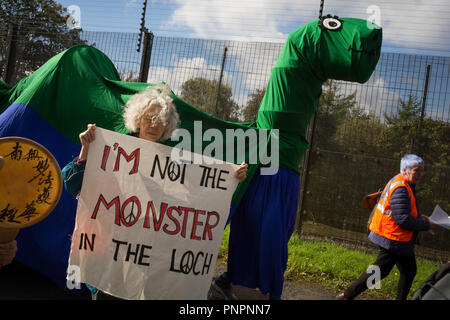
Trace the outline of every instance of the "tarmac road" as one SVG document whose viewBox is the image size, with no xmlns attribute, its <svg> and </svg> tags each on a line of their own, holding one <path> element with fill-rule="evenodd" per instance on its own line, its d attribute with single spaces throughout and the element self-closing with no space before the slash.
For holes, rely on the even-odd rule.
<svg viewBox="0 0 450 320">
<path fill-rule="evenodd" d="M 285 281 L 283 292 L 281 299 L 284 300 L 334 300 L 338 292 L 322 287 L 316 283 L 306 282 Z M 241 286 L 233 286 L 233 291 L 239 300 L 268 300 L 268 295 L 264 295 L 257 289 L 252 289 Z M 227 270 L 226 269 L 226 265 L 217 263 L 215 270 L 214 279 Z M 217 299 L 220 297 L 212 297 Z"/>
<path fill-rule="evenodd" d="M 13 263 L 0 269 L 0 300 L 90 300 L 90 293 L 75 291 L 61 289 L 45 277 L 33 270 L 14 260 Z M 316 283 L 286 281 L 282 297 L 283 300 L 334 300 L 338 293 L 322 287 Z M 239 300 L 267 300 L 268 296 L 262 295 L 259 290 L 246 288 L 241 286 L 234 286 L 234 291 Z M 226 265 L 217 263 L 215 270 L 214 277 L 216 277 L 226 270 Z M 214 300 L 219 297 L 213 297 Z"/>
</svg>

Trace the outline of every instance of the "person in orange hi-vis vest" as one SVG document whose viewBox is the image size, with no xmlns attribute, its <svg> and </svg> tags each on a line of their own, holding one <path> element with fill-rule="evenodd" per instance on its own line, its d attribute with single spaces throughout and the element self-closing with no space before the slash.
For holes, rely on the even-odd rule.
<svg viewBox="0 0 450 320">
<path fill-rule="evenodd" d="M 401 158 L 400 172 L 387 183 L 377 204 L 369 226 L 370 232 L 368 239 L 379 247 L 379 253 L 374 264 L 355 281 L 350 286 L 346 291 L 338 295 L 336 299 L 345 300 L 351 300 L 370 287 L 379 285 L 379 281 L 387 276 L 395 265 L 397 265 L 400 275 L 397 291 L 397 300 L 406 300 L 415 276 L 417 268 L 414 252 L 414 245 L 419 231 L 426 231 L 436 226 L 428 217 L 420 214 L 415 193 L 415 187 L 424 174 L 424 160 L 417 155 L 409 154 Z"/>
</svg>

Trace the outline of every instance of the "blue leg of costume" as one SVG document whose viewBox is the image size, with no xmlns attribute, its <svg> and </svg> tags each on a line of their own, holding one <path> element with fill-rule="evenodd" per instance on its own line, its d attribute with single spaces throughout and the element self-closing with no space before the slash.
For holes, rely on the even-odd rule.
<svg viewBox="0 0 450 320">
<path fill-rule="evenodd" d="M 284 278 L 288 257 L 288 251 L 287 244 L 293 232 L 296 218 L 300 180 L 296 173 L 287 169 L 279 169 L 278 174 L 267 176 L 262 175 L 258 172 L 253 179 L 245 195 L 240 204 L 232 215 L 230 230 L 228 261 L 228 279 L 236 285 L 240 285 L 252 288 L 259 288 L 263 294 L 269 294 L 280 297 L 282 293 Z"/>
</svg>

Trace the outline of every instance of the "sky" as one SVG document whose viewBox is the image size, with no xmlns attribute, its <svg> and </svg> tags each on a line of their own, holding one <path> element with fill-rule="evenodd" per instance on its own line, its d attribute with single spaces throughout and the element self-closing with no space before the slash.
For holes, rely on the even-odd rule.
<svg viewBox="0 0 450 320">
<path fill-rule="evenodd" d="M 271 69 L 278 57 L 281 47 L 289 33 L 306 23 L 318 18 L 320 0 L 148 0 L 144 26 L 156 36 L 198 39 L 237 40 L 246 43 L 274 43 L 274 50 L 256 48 L 250 56 L 236 42 L 228 48 L 226 69 L 223 77 L 224 83 L 233 87 L 233 99 L 241 106 L 245 106 L 250 96 L 255 90 L 265 88 Z M 420 98 L 423 92 L 425 68 L 433 55 L 439 60 L 432 68 L 427 114 L 434 118 L 449 121 L 450 94 L 449 85 L 449 64 L 440 58 L 450 59 L 450 38 L 449 25 L 450 8 L 446 0 L 393 0 L 325 0 L 323 14 L 360 18 L 374 22 L 383 28 L 382 53 L 402 53 L 416 55 L 424 61 L 408 60 L 400 66 L 401 72 L 392 72 L 390 62 L 386 60 L 386 67 L 381 63 L 368 83 L 370 90 L 360 88 L 357 84 L 347 85 L 349 94 L 358 87 L 358 98 L 363 108 L 375 111 L 381 118 L 386 110 L 395 110 L 399 98 L 405 99 L 411 93 Z M 175 93 L 179 94 L 182 83 L 189 78 L 198 77 L 214 80 L 219 79 L 223 50 L 227 42 L 220 42 L 221 48 L 207 47 L 211 42 L 201 40 L 187 44 L 185 39 L 180 49 L 176 39 L 167 38 L 163 49 L 152 52 L 149 82 L 164 81 L 170 84 Z M 76 6 L 78 12 L 70 11 L 84 31 L 101 31 L 139 33 L 144 0 L 59 0 L 64 7 Z M 103 49 L 100 41 L 95 41 L 98 48 L 106 53 L 111 46 L 132 47 L 136 69 L 140 60 L 135 49 L 138 42 L 133 38 L 127 43 L 120 43 L 111 36 Z M 259 62 L 259 66 L 247 71 L 249 64 Z M 254 52 L 263 52 L 265 56 L 255 57 Z M 119 71 L 136 73 L 125 68 L 121 70 L 118 63 Z"/>
<path fill-rule="evenodd" d="M 283 42 L 289 32 L 318 17 L 320 0 L 152 0 L 148 0 L 145 18 L 145 26 L 157 36 L 168 36 L 210 39 L 237 40 L 272 42 Z M 326 0 L 323 13 L 346 17 L 354 17 L 373 21 L 383 27 L 383 51 L 443 56 L 450 56 L 450 34 L 447 30 L 449 26 L 450 7 L 447 0 L 359 0 Z M 78 6 L 80 24 L 83 30 L 133 32 L 139 32 L 143 4 L 144 0 L 59 0 L 63 7 Z"/>
</svg>

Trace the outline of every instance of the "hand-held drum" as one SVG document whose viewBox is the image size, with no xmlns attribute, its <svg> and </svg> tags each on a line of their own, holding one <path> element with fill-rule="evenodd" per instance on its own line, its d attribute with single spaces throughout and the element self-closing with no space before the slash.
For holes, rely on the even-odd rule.
<svg viewBox="0 0 450 320">
<path fill-rule="evenodd" d="M 48 216 L 56 206 L 60 198 L 62 190 L 62 177 L 60 168 L 54 156 L 43 146 L 32 140 L 20 137 L 6 137 L 0 139 L 0 243 L 6 243 L 14 240 L 20 229 L 34 225 Z"/>
</svg>

